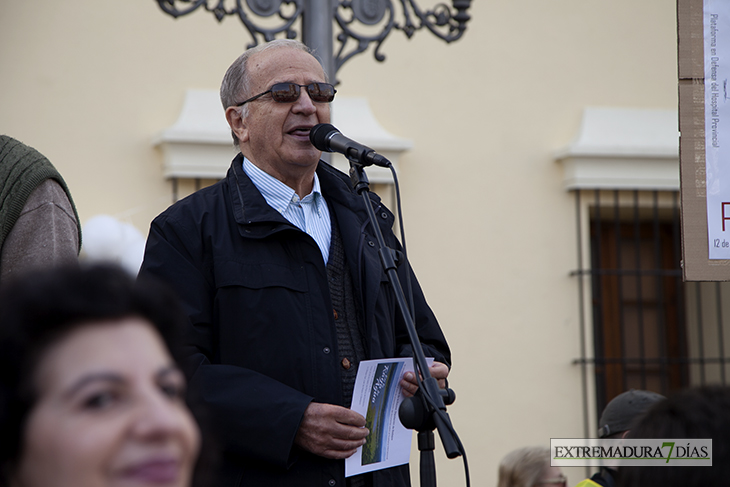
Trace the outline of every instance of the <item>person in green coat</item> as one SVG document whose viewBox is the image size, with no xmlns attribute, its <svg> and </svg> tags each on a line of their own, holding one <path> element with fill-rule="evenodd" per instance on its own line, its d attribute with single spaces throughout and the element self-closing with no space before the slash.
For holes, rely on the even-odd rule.
<svg viewBox="0 0 730 487">
<path fill-rule="evenodd" d="M 0 281 L 5 281 L 16 274 L 38 267 L 72 263 L 77 260 L 81 245 L 81 229 L 77 212 L 69 190 L 63 178 L 49 160 L 38 151 L 7 135 L 0 135 L 0 219 Z"/>
</svg>

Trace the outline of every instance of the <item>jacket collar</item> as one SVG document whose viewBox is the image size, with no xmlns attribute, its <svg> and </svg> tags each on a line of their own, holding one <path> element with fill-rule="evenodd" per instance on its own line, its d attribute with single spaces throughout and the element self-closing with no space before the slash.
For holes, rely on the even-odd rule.
<svg viewBox="0 0 730 487">
<path fill-rule="evenodd" d="M 240 152 L 232 162 L 227 175 L 227 179 L 235 221 L 246 229 L 246 235 L 252 237 L 256 236 L 263 237 L 280 230 L 296 228 L 278 212 L 266 203 L 264 198 L 244 171 L 242 166 L 243 157 Z M 323 161 L 320 161 L 317 170 L 322 192 L 328 203 L 334 206 L 335 211 L 340 207 L 344 207 L 357 215 L 362 224 L 368 221 L 367 213 L 361 203 L 362 197 L 353 191 L 348 176 Z M 370 192 L 371 200 L 377 207 L 380 202 L 378 195 Z"/>
<path fill-rule="evenodd" d="M 244 171 L 242 166 L 244 157 L 239 153 L 232 162 L 227 174 L 227 179 L 235 216 L 237 223 L 247 225 L 263 222 L 280 221 L 287 221 L 281 215 L 267 204 L 264 198 Z M 323 161 L 320 161 L 317 170 L 323 195 L 330 201 L 346 206 L 354 211 L 360 206 L 355 202 L 361 198 L 351 188 L 348 176 Z"/>
<path fill-rule="evenodd" d="M 328 202 L 345 207 L 356 214 L 362 222 L 368 222 L 368 215 L 362 203 L 362 196 L 357 194 L 352 187 L 349 177 L 337 169 L 321 160 L 320 162 L 317 171 L 322 189 L 322 192 Z M 377 209 L 381 207 L 381 203 L 378 195 L 374 193 L 369 193 L 371 203 Z M 391 217 L 390 225 L 394 219 Z"/>
<path fill-rule="evenodd" d="M 235 219 L 238 224 L 248 226 L 255 226 L 262 223 L 270 224 L 273 223 L 289 223 L 284 217 L 269 205 L 248 176 L 244 171 L 242 166 L 243 162 L 243 157 L 240 152 L 234 159 L 228 171 L 227 180 Z"/>
</svg>

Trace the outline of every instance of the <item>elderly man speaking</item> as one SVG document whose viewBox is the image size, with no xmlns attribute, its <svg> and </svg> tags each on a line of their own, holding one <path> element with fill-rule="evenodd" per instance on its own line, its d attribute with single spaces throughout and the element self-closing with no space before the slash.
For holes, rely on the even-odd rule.
<svg viewBox="0 0 730 487">
<path fill-rule="evenodd" d="M 202 401 L 216 425 L 224 455 L 219 486 L 409 486 L 407 465 L 344 479 L 344 460 L 366 442 L 365 418 L 349 409 L 357 369 L 360 360 L 412 356 L 408 335 L 381 264 L 362 198 L 354 192 L 347 176 L 320 160 L 321 153 L 310 144 L 309 129 L 330 119 L 329 105 L 336 91 L 307 47 L 294 40 L 276 40 L 247 51 L 230 66 L 221 85 L 221 98 L 235 143 L 241 149 L 223 180 L 176 203 L 152 222 L 141 272 L 157 275 L 175 288 L 185 304 L 190 319 L 184 352 L 192 399 Z M 443 382 L 449 373 L 451 351 L 413 273 L 399 267 L 399 280 L 412 283 L 415 307 L 415 323 L 426 355 L 436 358 L 430 374 Z M 394 217 L 373 194 L 370 199 L 389 248 L 400 248 L 391 229 Z M 403 384 L 406 393 L 414 393 L 417 387 L 412 373 Z"/>
</svg>

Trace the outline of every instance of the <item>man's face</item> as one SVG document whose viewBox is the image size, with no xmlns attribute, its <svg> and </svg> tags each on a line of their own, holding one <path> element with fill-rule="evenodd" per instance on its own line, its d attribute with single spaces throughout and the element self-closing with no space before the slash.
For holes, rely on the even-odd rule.
<svg viewBox="0 0 730 487">
<path fill-rule="evenodd" d="M 249 115 L 242 122 L 238 135 L 243 153 L 260 168 L 283 181 L 314 171 L 322 153 L 313 147 L 309 139 L 309 130 L 318 123 L 329 123 L 330 117 L 329 103 L 314 103 L 310 98 L 305 88 L 301 88 L 300 97 L 294 103 L 279 103 L 274 101 L 269 94 L 249 103 Z M 307 85 L 313 82 L 325 82 L 324 72 L 317 60 L 306 52 L 289 48 L 276 48 L 256 54 L 249 59 L 247 67 L 251 74 L 251 90 L 247 95 L 252 96 L 270 89 L 273 84 L 281 82 L 292 82 L 303 85 Z"/>
</svg>

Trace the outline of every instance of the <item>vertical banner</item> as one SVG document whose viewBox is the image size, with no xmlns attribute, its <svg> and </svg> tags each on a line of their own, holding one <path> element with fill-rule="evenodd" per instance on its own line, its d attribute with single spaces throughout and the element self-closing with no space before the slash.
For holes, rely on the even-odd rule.
<svg viewBox="0 0 730 487">
<path fill-rule="evenodd" d="M 722 220 L 730 216 L 730 206 L 722 204 L 730 201 L 729 190 L 724 189 L 723 185 L 730 187 L 730 161 L 722 161 L 730 158 L 730 114 L 725 113 L 728 108 L 727 70 L 730 65 L 730 29 L 727 25 L 730 20 L 730 0 L 677 0 L 678 42 L 678 63 L 681 199 L 682 268 L 684 281 L 730 281 L 730 220 Z"/>
<path fill-rule="evenodd" d="M 705 106 L 705 151 L 708 237 L 709 255 L 710 260 L 730 259 L 730 88 L 727 83 L 730 78 L 730 0 L 704 0 L 703 26 L 704 30 Z"/>
</svg>

